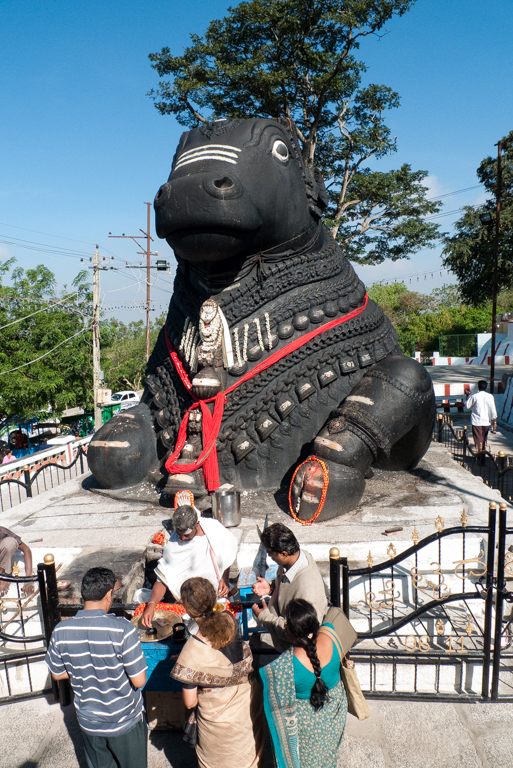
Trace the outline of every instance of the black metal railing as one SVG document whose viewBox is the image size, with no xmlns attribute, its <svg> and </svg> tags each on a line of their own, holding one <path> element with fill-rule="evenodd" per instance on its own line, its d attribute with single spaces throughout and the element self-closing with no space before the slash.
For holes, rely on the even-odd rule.
<svg viewBox="0 0 513 768">
<path fill-rule="evenodd" d="M 480 477 L 489 486 L 498 490 L 503 498 L 509 501 L 513 501 L 513 456 L 506 455 L 502 450 L 495 455 L 487 450 L 477 452 L 470 441 L 468 427 L 455 428 L 451 419 L 447 414 L 439 414 L 436 420 L 433 435 L 434 440 L 448 447 L 454 459 L 462 466 L 476 476 Z"/>
<path fill-rule="evenodd" d="M 330 549 L 330 592 L 332 605 L 341 606 L 358 631 L 358 641 L 350 654 L 363 670 L 362 687 L 369 697 L 391 696 L 408 699 L 447 700 L 487 700 L 495 698 L 501 649 L 496 637 L 502 626 L 497 601 L 495 625 L 493 611 L 500 584 L 500 577 L 495 578 L 493 570 L 504 571 L 503 546 L 499 545 L 496 561 L 496 503 L 490 502 L 487 526 L 467 525 L 466 513 L 462 513 L 462 525 L 446 529 L 440 516 L 435 523 L 437 532 L 419 541 L 415 528 L 412 536 L 414 544 L 398 554 L 391 543 L 388 548 L 390 559 L 375 565 L 370 551 L 366 567 L 350 568 L 346 557 L 341 557 L 337 548 Z M 443 548 L 450 544 L 453 557 L 458 550 L 458 560 L 444 563 Z"/>
<path fill-rule="evenodd" d="M 57 692 L 55 685 L 48 685 L 49 676 L 44 663 L 44 657 L 53 628 L 59 619 L 55 609 L 57 589 L 53 556 L 48 556 L 48 562 L 37 565 L 37 576 L 23 576 L 2 574 L 1 579 L 8 584 L 14 584 L 16 596 L 3 596 L 0 601 L 0 672 L 5 682 L 7 696 L 0 697 L 0 704 L 37 697 L 53 691 Z M 23 590 L 28 585 L 36 589 L 30 593 Z"/>
</svg>

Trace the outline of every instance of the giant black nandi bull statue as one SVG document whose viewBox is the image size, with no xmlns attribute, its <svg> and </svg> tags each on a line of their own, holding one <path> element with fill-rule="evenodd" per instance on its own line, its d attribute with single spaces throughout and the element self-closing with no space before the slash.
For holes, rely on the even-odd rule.
<svg viewBox="0 0 513 768">
<path fill-rule="evenodd" d="M 399 350 L 395 331 L 379 306 L 369 299 L 364 286 L 320 220 L 327 200 L 322 178 L 303 164 L 293 124 L 273 119 L 221 120 L 184 133 L 180 141 L 168 181 L 155 197 L 156 231 L 175 251 L 178 268 L 166 322 L 148 362 L 143 404 L 111 419 L 95 436 L 88 451 L 91 469 L 104 489 L 132 486 L 147 478 L 169 495 L 184 487 L 203 495 L 227 482 L 242 490 L 275 490 L 284 482 L 290 483 L 291 513 L 302 520 L 327 519 L 350 510 L 359 502 L 372 466 L 395 470 L 412 468 L 428 450 L 435 408 L 431 379 L 422 366 Z"/>
</svg>

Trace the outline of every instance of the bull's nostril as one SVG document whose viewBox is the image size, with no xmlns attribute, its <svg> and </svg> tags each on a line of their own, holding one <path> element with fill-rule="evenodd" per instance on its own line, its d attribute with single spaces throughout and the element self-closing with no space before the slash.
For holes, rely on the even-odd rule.
<svg viewBox="0 0 513 768">
<path fill-rule="evenodd" d="M 213 183 L 216 188 L 221 189 L 229 189 L 233 187 L 234 185 L 232 180 L 227 177 L 222 177 L 224 178 L 214 180 Z"/>
</svg>

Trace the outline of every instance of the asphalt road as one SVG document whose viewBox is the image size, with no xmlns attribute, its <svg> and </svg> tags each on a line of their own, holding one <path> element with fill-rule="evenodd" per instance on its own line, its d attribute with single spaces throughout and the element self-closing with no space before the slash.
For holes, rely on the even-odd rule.
<svg viewBox="0 0 513 768">
<path fill-rule="evenodd" d="M 429 366 L 425 368 L 429 373 L 434 384 L 467 383 L 481 379 L 485 379 L 489 382 L 489 366 L 484 366 L 462 365 L 460 366 Z M 513 373 L 513 366 L 508 366 L 503 365 L 495 367 L 495 382 L 501 381 L 503 373 Z"/>
</svg>

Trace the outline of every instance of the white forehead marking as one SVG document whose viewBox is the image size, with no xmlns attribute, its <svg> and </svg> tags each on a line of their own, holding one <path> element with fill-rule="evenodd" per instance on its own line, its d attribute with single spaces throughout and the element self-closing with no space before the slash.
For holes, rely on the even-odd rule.
<svg viewBox="0 0 513 768">
<path fill-rule="evenodd" d="M 240 152 L 242 149 L 228 145 L 224 145 L 210 144 L 209 145 L 201 146 L 184 152 L 180 155 L 180 159 L 184 158 L 189 155 L 193 153 L 202 152 L 210 152 L 210 150 L 225 150 L 231 152 Z"/>
<path fill-rule="evenodd" d="M 192 158 L 178 163 L 177 164 L 174 169 L 175 170 L 189 164 L 205 160 L 220 160 L 232 164 L 238 164 L 235 160 L 227 158 L 223 155 L 200 155 L 202 156 Z"/>
<path fill-rule="evenodd" d="M 210 159 L 219 160 L 233 164 L 237 164 L 237 152 L 241 151 L 239 148 L 226 145 L 210 145 L 189 150 L 181 154 L 175 166 L 175 170 L 186 165 L 196 162 Z"/>
</svg>

